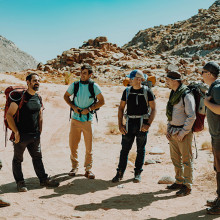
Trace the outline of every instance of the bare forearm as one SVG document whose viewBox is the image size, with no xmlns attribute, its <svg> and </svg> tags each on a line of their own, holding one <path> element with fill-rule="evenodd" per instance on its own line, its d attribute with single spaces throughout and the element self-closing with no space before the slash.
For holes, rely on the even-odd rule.
<svg viewBox="0 0 220 220">
<path fill-rule="evenodd" d="M 210 109 L 210 110 L 216 114 L 220 115 L 220 105 L 215 104 L 210 102 L 211 101 L 206 101 L 205 103 L 206 107 Z"/>
<path fill-rule="evenodd" d="M 68 105 L 72 108 L 74 108 L 75 107 L 72 102 L 69 96 L 64 95 L 64 99 Z"/>
<path fill-rule="evenodd" d="M 119 126 L 123 124 L 123 110 L 121 109 L 119 109 L 118 114 L 118 124 Z"/>
<path fill-rule="evenodd" d="M 104 100 L 100 100 L 89 108 L 91 108 L 91 110 L 93 110 L 97 109 L 104 105 Z"/>
<path fill-rule="evenodd" d="M 6 116 L 8 124 L 11 129 L 14 133 L 18 132 L 18 130 L 14 120 L 13 116 L 9 115 Z"/>
<path fill-rule="evenodd" d="M 150 125 L 153 121 L 156 115 L 156 109 L 153 109 L 151 112 L 150 116 L 148 120 L 148 122 Z"/>
</svg>

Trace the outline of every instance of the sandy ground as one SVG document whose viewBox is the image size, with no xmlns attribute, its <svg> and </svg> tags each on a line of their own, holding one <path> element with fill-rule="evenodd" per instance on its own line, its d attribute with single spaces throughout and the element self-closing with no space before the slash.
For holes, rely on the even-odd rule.
<svg viewBox="0 0 220 220">
<path fill-rule="evenodd" d="M 209 151 L 201 150 L 201 145 L 206 141 L 210 142 L 210 137 L 207 128 L 203 132 L 196 134 L 196 138 L 199 156 L 194 162 L 194 182 L 192 194 L 186 197 L 177 198 L 174 192 L 165 189 L 166 185 L 158 184 L 158 180 L 165 175 L 174 176 L 174 169 L 170 159 L 168 142 L 163 134 L 158 129 L 166 125 L 165 107 L 168 98 L 169 90 L 164 88 L 153 88 L 157 98 L 157 105 L 158 113 L 149 133 L 146 149 L 146 159 L 160 158 L 162 163 L 153 164 L 144 166 L 141 183 L 133 183 L 133 160 L 136 149 L 135 143 L 130 154 L 130 161 L 122 182 L 114 185 L 110 180 L 115 176 L 121 145 L 121 134 L 110 134 L 110 130 L 117 124 L 117 109 L 124 86 L 101 86 L 106 103 L 98 113 L 99 120 L 98 125 L 94 119 L 94 162 L 93 171 L 96 176 L 96 180 L 89 180 L 84 177 L 84 163 L 85 147 L 82 139 L 79 148 L 80 169 L 77 176 L 72 178 L 67 175 L 71 168 L 69 156 L 68 138 L 70 125 L 69 118 L 69 109 L 62 98 L 67 86 L 51 84 L 41 84 L 40 93 L 42 95 L 45 107 L 44 116 L 44 123 L 42 137 L 42 144 L 43 160 L 47 173 L 60 181 L 60 186 L 55 189 L 48 189 L 40 187 L 32 165 L 31 157 L 26 150 L 24 157 L 23 171 L 29 191 L 25 193 L 17 193 L 16 186 L 13 178 L 11 165 L 13 154 L 13 145 L 8 141 L 8 146 L 4 148 L 4 131 L 1 125 L 0 138 L 1 142 L 0 149 L 0 157 L 3 162 L 3 167 L 0 173 L 1 197 L 11 202 L 11 207 L 0 208 L 0 220 L 7 219 L 38 219 L 152 219 L 217 219 L 219 216 L 207 216 L 205 210 L 206 199 L 215 197 L 216 186 L 214 179 L 215 174 L 212 170 L 212 155 Z M 4 90 L 9 85 L 26 84 L 11 76 L 0 74 L 0 90 Z M 149 151 L 154 146 L 159 147 L 166 152 L 162 155 L 150 155 Z M 4 95 L 0 93 L 0 108 L 4 102 Z M 3 110 L 0 110 L 0 118 L 3 118 Z"/>
</svg>

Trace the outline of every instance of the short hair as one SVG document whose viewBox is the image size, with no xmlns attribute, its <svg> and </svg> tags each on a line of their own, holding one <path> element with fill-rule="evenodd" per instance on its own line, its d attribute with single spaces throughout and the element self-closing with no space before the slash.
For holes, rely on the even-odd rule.
<svg viewBox="0 0 220 220">
<path fill-rule="evenodd" d="M 81 70 L 87 69 L 89 74 L 92 74 L 93 72 L 93 71 L 92 67 L 88 64 L 84 64 L 81 68 Z"/>
<path fill-rule="evenodd" d="M 220 70 L 218 69 L 220 69 L 218 64 L 214 62 L 208 62 L 208 64 L 207 62 L 203 68 L 204 69 L 210 72 L 214 77 L 218 77 L 219 73 Z"/>
<path fill-rule="evenodd" d="M 35 75 L 39 77 L 40 76 L 36 73 L 31 73 L 26 77 L 26 81 L 31 81 L 33 75 Z"/>
</svg>

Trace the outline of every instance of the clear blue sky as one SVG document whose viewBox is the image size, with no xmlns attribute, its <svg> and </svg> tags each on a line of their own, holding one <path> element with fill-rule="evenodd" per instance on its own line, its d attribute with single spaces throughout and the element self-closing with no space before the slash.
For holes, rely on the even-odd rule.
<svg viewBox="0 0 220 220">
<path fill-rule="evenodd" d="M 121 46 L 131 40 L 138 31 L 157 25 L 163 24 L 164 25 L 187 19 L 196 14 L 200 8 L 208 9 L 215 0 L 77 0 L 0 0 L 0 35 L 12 41 L 22 50 L 28 53 L 39 61 L 44 62 L 55 57 L 64 51 L 74 47 L 77 48 L 82 45 L 83 41 L 100 36 L 107 36 L 109 41 L 117 44 Z"/>
</svg>

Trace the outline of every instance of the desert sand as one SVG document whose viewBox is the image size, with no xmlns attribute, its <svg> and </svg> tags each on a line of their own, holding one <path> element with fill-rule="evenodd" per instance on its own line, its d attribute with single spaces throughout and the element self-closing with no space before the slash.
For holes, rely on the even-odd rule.
<svg viewBox="0 0 220 220">
<path fill-rule="evenodd" d="M 202 143 L 210 140 L 207 123 L 203 132 L 195 134 L 199 156 L 194 161 L 194 183 L 191 195 L 179 198 L 175 196 L 175 192 L 166 190 L 166 185 L 157 183 L 164 174 L 174 177 L 174 168 L 170 159 L 168 141 L 163 133 L 166 123 L 165 108 L 169 93 L 169 89 L 165 88 L 154 87 L 153 90 L 157 98 L 157 116 L 150 129 L 146 149 L 146 159 L 160 159 L 161 163 L 145 165 L 141 183 L 133 183 L 133 165 L 136 149 L 135 143 L 130 153 L 129 162 L 123 181 L 116 184 L 110 182 L 116 172 L 121 145 L 121 136 L 117 131 L 117 109 L 124 86 L 100 85 L 106 102 L 98 113 L 99 122 L 94 121 L 94 136 L 93 149 L 94 160 L 93 171 L 96 176 L 96 180 L 89 180 L 84 177 L 84 160 L 85 150 L 83 138 L 80 143 L 79 152 L 80 169 L 77 177 L 70 177 L 66 174 L 71 170 L 70 154 L 68 139 L 70 125 L 69 116 L 69 109 L 62 97 L 68 86 L 63 85 L 42 83 L 39 92 L 42 96 L 45 108 L 43 130 L 41 138 L 43 158 L 46 172 L 60 182 L 60 187 L 53 189 L 41 188 L 34 171 L 30 155 L 25 150 L 23 166 L 23 171 L 29 191 L 25 193 L 18 193 L 13 177 L 12 170 L 13 146 L 9 140 L 6 149 L 4 145 L 3 112 L 1 107 L 0 116 L 2 120 L 0 136 L 1 143 L 0 148 L 0 157 L 4 165 L 0 173 L 0 197 L 11 202 L 11 206 L 0 209 L 0 220 L 23 219 L 21 220 L 66 219 L 162 219 L 218 219 L 218 216 L 206 216 L 205 207 L 206 199 L 215 197 L 216 186 L 215 181 L 215 174 L 213 170 L 213 158 L 210 150 L 201 150 Z M 0 90 L 4 91 L 8 85 L 25 85 L 26 83 L 12 76 L 0 74 Z M 166 153 L 162 155 L 150 155 L 149 153 L 152 147 L 159 147 Z M 4 95 L 0 93 L 0 107 L 4 106 Z"/>
</svg>

